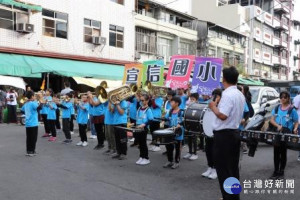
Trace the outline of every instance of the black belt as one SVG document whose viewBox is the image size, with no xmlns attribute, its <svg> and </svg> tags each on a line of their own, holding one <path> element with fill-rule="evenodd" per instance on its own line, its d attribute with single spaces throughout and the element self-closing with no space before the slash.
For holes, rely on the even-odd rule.
<svg viewBox="0 0 300 200">
<path fill-rule="evenodd" d="M 223 133 L 230 133 L 237 132 L 240 130 L 238 129 L 222 129 L 220 130 L 216 130 L 218 131 L 214 130 L 213 132 L 214 134 Z"/>
</svg>

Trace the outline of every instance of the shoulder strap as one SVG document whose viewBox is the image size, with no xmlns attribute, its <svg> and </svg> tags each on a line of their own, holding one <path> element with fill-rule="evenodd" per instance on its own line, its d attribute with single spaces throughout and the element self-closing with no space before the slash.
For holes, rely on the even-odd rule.
<svg viewBox="0 0 300 200">
<path fill-rule="evenodd" d="M 276 106 L 275 109 L 275 114 L 278 114 L 278 112 L 280 104 Z"/>
<path fill-rule="evenodd" d="M 288 115 L 291 115 L 292 112 L 294 108 L 295 107 L 291 106 L 288 111 Z"/>
</svg>

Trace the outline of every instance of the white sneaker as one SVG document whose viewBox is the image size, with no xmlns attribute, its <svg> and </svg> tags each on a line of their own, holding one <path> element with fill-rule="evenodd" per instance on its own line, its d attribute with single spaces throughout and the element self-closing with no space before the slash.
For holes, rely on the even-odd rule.
<svg viewBox="0 0 300 200">
<path fill-rule="evenodd" d="M 140 157 L 136 162 L 137 165 L 140 165 L 141 161 L 142 163 L 143 158 Z"/>
<path fill-rule="evenodd" d="M 198 155 L 192 154 L 192 156 L 188 159 L 191 160 L 197 160 L 198 159 Z"/>
<path fill-rule="evenodd" d="M 92 139 L 97 139 L 97 136 L 96 135 L 92 135 Z"/>
<path fill-rule="evenodd" d="M 207 177 L 210 179 L 216 179 L 217 177 L 216 169 L 212 169 L 210 175 Z"/>
<path fill-rule="evenodd" d="M 189 159 L 192 155 L 193 154 L 188 153 L 182 157 L 185 159 Z"/>
<path fill-rule="evenodd" d="M 149 151 L 152 151 L 155 146 L 149 145 L 148 148 Z"/>
<path fill-rule="evenodd" d="M 300 155 L 298 158 L 298 161 L 300 161 Z"/>
<path fill-rule="evenodd" d="M 88 146 L 88 144 L 85 140 L 82 144 L 83 148 L 84 147 Z"/>
<path fill-rule="evenodd" d="M 78 146 L 82 146 L 83 144 L 83 142 L 81 141 L 76 144 Z"/>
<path fill-rule="evenodd" d="M 212 169 L 213 168 L 209 167 L 206 172 L 205 171 L 202 175 L 203 177 L 207 177 L 211 174 L 212 170 Z"/>
<path fill-rule="evenodd" d="M 160 150 L 162 149 L 158 146 L 154 146 L 152 150 L 154 152 L 162 151 Z"/>
<path fill-rule="evenodd" d="M 146 165 L 150 164 L 150 160 L 148 159 L 143 159 L 140 163 L 140 165 Z"/>
<path fill-rule="evenodd" d="M 72 135 L 75 133 L 72 131 L 69 133 Z"/>
<path fill-rule="evenodd" d="M 133 142 L 136 140 L 133 138 L 128 141 Z"/>
</svg>

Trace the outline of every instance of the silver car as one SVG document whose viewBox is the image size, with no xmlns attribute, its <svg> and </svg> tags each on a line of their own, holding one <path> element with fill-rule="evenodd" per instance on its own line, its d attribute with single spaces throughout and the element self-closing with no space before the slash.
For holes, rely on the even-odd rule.
<svg viewBox="0 0 300 200">
<path fill-rule="evenodd" d="M 252 95 L 252 98 L 251 103 L 255 114 L 259 111 L 261 107 L 266 105 L 267 103 L 271 105 L 270 106 L 268 110 L 272 111 L 276 106 L 280 103 L 279 94 L 274 88 L 261 86 L 251 86 L 250 85 L 249 90 Z"/>
</svg>

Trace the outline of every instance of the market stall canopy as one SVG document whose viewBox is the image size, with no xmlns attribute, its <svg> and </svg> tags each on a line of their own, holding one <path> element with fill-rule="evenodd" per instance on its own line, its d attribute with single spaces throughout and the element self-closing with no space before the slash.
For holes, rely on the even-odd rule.
<svg viewBox="0 0 300 200">
<path fill-rule="evenodd" d="M 4 76 L 0 75 L 0 85 L 12 86 L 18 88 L 25 90 L 26 86 L 26 84 L 23 79 L 18 77 Z"/>
<path fill-rule="evenodd" d="M 6 5 L 10 5 L 15 7 L 22 8 L 34 11 L 38 11 L 40 12 L 42 11 L 42 7 L 41 6 L 27 3 L 15 0 L 0 0 L 0 3 Z"/>
<path fill-rule="evenodd" d="M 122 81 L 105 80 L 89 78 L 73 77 L 73 78 L 77 84 L 82 84 L 95 88 L 100 85 L 100 84 L 102 81 L 106 81 L 109 88 L 114 88 L 122 86 Z"/>
<path fill-rule="evenodd" d="M 22 70 L 28 71 L 32 74 L 48 73 L 52 73 L 58 75 L 70 77 L 86 77 L 97 78 L 107 80 L 122 80 L 124 73 L 124 66 L 111 64 L 90 62 L 71 60 L 42 57 L 22 55 L 0 53 L 0 74 L 9 75 L 22 76 L 23 73 Z M 17 75 L 17 70 L 21 70 L 19 71 L 21 75 Z M 11 65 L 13 69 L 9 69 Z M 9 74 L 13 72 L 16 74 Z"/>
</svg>

